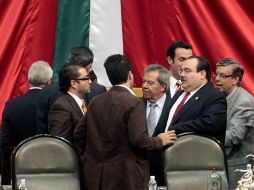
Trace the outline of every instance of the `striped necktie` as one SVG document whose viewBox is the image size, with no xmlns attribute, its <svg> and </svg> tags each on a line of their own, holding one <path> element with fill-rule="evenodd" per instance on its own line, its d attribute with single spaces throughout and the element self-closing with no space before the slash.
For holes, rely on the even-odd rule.
<svg viewBox="0 0 254 190">
<path fill-rule="evenodd" d="M 156 103 L 152 103 L 148 106 L 150 107 L 150 111 L 148 115 L 147 122 L 148 132 L 149 136 L 152 136 L 156 127 L 156 120 L 155 122 L 156 117 L 155 108 L 157 105 Z"/>
</svg>

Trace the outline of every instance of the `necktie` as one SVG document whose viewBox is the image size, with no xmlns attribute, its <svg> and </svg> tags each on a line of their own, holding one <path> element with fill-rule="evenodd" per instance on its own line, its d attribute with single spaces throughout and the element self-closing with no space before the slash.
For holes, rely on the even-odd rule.
<svg viewBox="0 0 254 190">
<path fill-rule="evenodd" d="M 87 106 L 85 101 L 84 100 L 81 107 L 84 113 L 88 112 L 87 111 Z"/>
<path fill-rule="evenodd" d="M 147 121 L 148 131 L 149 136 L 152 136 L 154 132 L 156 125 L 155 116 L 156 118 L 155 108 L 157 105 L 156 103 L 152 103 L 148 106 L 150 107 L 150 111 L 148 115 Z"/>
<path fill-rule="evenodd" d="M 177 107 L 173 116 L 170 124 L 168 128 L 169 130 L 171 127 L 171 126 L 175 119 L 177 115 L 182 108 L 186 100 L 190 94 L 190 92 L 186 92 L 186 93 L 183 98 L 182 100 Z"/>
</svg>

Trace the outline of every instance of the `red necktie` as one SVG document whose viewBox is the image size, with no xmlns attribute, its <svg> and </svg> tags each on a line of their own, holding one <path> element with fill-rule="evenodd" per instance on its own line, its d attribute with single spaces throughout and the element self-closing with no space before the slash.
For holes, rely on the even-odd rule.
<svg viewBox="0 0 254 190">
<path fill-rule="evenodd" d="M 172 124 L 174 121 L 177 115 L 182 108 L 186 100 L 190 94 L 190 92 L 186 92 L 186 93 L 183 98 L 182 100 L 177 107 L 173 116 L 170 124 L 168 129 L 170 129 Z"/>
</svg>

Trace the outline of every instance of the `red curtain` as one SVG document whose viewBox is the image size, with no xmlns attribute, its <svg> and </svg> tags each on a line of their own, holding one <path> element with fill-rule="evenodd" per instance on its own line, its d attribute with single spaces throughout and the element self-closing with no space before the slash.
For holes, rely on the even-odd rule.
<svg viewBox="0 0 254 190">
<path fill-rule="evenodd" d="M 1 83 L 0 88 L 0 113 L 2 113 L 6 100 L 26 92 L 28 88 L 27 74 L 30 66 L 34 61 L 43 60 L 52 63 L 54 48 L 54 42 L 56 25 L 57 5 L 57 0 L 1 0 L 0 3 L 0 66 L 0 79 Z"/>
<path fill-rule="evenodd" d="M 243 79 L 242 86 L 254 95 L 254 67 L 253 65 L 254 55 L 253 51 L 254 47 L 254 10 L 254 0 L 211 0 L 213 1 L 200 0 L 122 0 L 123 34 L 124 42 L 124 51 L 126 55 L 130 57 L 135 66 L 134 71 L 136 79 L 136 83 L 139 87 L 141 83 L 142 72 L 147 65 L 153 63 L 160 63 L 168 67 L 166 60 L 166 51 L 170 43 L 176 40 L 184 40 L 189 42 L 193 45 L 194 53 L 205 57 L 211 61 L 213 72 L 217 61 L 222 58 L 229 57 L 237 59 L 245 68 L 245 73 Z"/>
</svg>

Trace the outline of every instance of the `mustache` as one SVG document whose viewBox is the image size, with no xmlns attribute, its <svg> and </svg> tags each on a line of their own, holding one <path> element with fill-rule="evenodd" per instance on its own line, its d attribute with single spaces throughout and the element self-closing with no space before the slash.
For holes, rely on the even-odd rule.
<svg viewBox="0 0 254 190">
<path fill-rule="evenodd" d="M 182 82 L 186 81 L 186 78 L 182 77 L 180 77 L 180 79 Z"/>
</svg>

